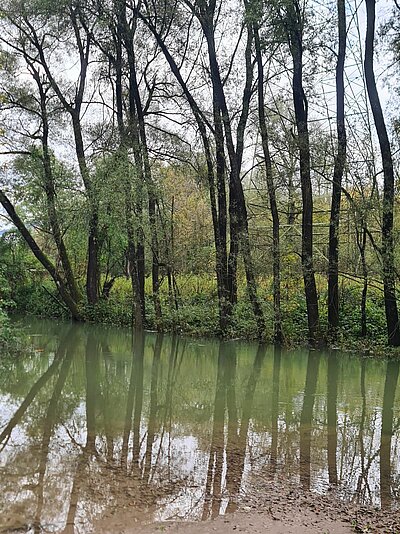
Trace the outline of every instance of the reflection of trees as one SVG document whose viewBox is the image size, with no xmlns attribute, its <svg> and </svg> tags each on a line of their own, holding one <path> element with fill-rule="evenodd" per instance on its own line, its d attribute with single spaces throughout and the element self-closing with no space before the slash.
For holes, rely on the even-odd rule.
<svg viewBox="0 0 400 534">
<path fill-rule="evenodd" d="M 332 351 L 328 357 L 327 390 L 327 403 L 328 447 L 328 466 L 329 484 L 337 484 L 338 480 L 337 471 L 337 400 L 338 378 L 338 361 L 336 351 Z"/>
<path fill-rule="evenodd" d="M 27 516 L 32 513 L 36 532 L 46 527 L 45 521 L 54 521 L 57 528 L 66 520 L 65 533 L 71 533 L 84 524 L 89 528 L 93 515 L 128 505 L 133 516 L 145 506 L 147 515 L 157 506 L 164 516 L 198 517 L 199 510 L 204 519 L 218 515 L 222 505 L 227 505 L 226 512 L 235 510 L 243 483 L 265 475 L 265 459 L 270 458 L 268 474 L 275 474 L 277 464 L 291 476 L 296 476 L 300 437 L 300 478 L 304 487 L 311 487 L 311 442 L 313 446 L 312 460 L 332 483 L 342 479 L 351 492 L 363 492 L 370 501 L 378 496 L 378 469 L 380 460 L 381 496 L 384 506 L 393 495 L 393 446 L 395 389 L 399 371 L 392 362 L 387 367 L 382 410 L 382 433 L 378 436 L 384 372 L 380 363 L 342 357 L 334 352 L 327 360 L 326 405 L 315 400 L 316 391 L 323 392 L 326 384 L 318 384 L 318 368 L 326 364 L 315 351 L 298 358 L 296 354 L 281 355 L 279 348 L 264 366 L 265 347 L 260 346 L 255 354 L 230 341 L 217 344 L 184 343 L 177 337 L 131 336 L 89 327 L 73 327 L 73 331 L 60 341 L 52 363 L 46 370 L 43 366 L 47 359 L 34 358 L 35 366 L 31 373 L 27 396 L 2 433 L 5 440 L 13 433 L 4 453 L 7 491 L 18 505 L 25 499 Z M 15 391 L 17 387 L 13 383 L 3 386 L 3 391 Z M 2 508 L 11 500 L 4 496 L 0 502 Z M 29 370 L 29 358 L 20 365 Z M 52 336 L 51 350 L 57 346 Z M 16 478 L 22 491 L 16 490 Z M 50 507 L 51 499 L 59 505 Z M 71 340 L 80 348 L 76 351 Z"/>
<path fill-rule="evenodd" d="M 157 412 L 158 408 L 157 404 L 158 392 L 158 379 L 161 351 L 163 340 L 163 336 L 158 333 L 156 340 L 154 350 L 151 374 L 150 405 L 147 436 L 146 445 L 146 449 L 144 461 L 144 471 L 143 476 L 144 480 L 149 481 L 152 458 L 153 446 L 157 425 Z"/>
<path fill-rule="evenodd" d="M 206 520 L 211 512 L 212 518 L 219 514 L 221 500 L 224 440 L 225 399 L 226 395 L 224 379 L 224 368 L 226 364 L 226 358 L 230 356 L 225 342 L 220 342 L 219 349 L 216 388 L 215 396 L 213 420 L 212 434 L 209 457 L 206 483 L 205 500 L 202 519 Z M 235 363 L 236 365 L 236 354 L 235 357 Z"/>
<path fill-rule="evenodd" d="M 68 331 L 62 338 L 57 349 L 52 363 L 47 370 L 35 383 L 31 388 L 24 400 L 9 422 L 0 434 L 0 452 L 5 448 L 11 436 L 13 430 L 20 422 L 28 409 L 35 399 L 39 392 L 43 389 L 50 379 L 56 372 L 66 352 L 70 338 L 70 331 Z"/>
<path fill-rule="evenodd" d="M 65 357 L 61 366 L 59 375 L 56 382 L 43 424 L 43 435 L 40 454 L 38 473 L 39 477 L 36 489 L 37 495 L 37 507 L 34 522 L 34 532 L 37 534 L 42 531 L 41 522 L 41 518 L 44 502 L 44 482 L 49 452 L 49 447 L 51 439 L 57 419 L 57 415 L 60 398 L 70 369 L 75 348 L 77 344 L 78 336 L 72 336 L 67 338 L 72 342 L 66 349 Z"/>
<path fill-rule="evenodd" d="M 310 489 L 311 451 L 311 444 L 312 426 L 313 410 L 317 384 L 320 359 L 320 354 L 316 351 L 310 351 L 308 357 L 307 369 L 303 403 L 300 421 L 300 484 L 306 489 Z"/>
<path fill-rule="evenodd" d="M 393 433 L 393 412 L 396 390 L 398 380 L 400 361 L 388 361 L 387 366 L 383 400 L 381 436 L 380 447 L 380 482 L 381 506 L 386 507 L 390 505 L 391 497 L 391 445 Z"/>
<path fill-rule="evenodd" d="M 225 412 L 227 412 L 226 467 L 226 487 L 229 498 L 226 512 L 234 511 L 237 507 L 236 501 L 239 493 L 244 469 L 248 434 L 252 411 L 255 390 L 259 377 L 266 350 L 264 345 L 260 345 L 254 360 L 252 369 L 246 385 L 239 431 L 238 430 L 238 421 L 236 391 L 236 377 L 237 359 L 235 347 L 232 343 L 220 342 L 218 364 L 212 435 L 208 465 L 204 506 L 202 520 L 207 519 L 211 512 L 211 517 L 218 516 L 220 509 L 223 484 L 222 480 L 225 436 Z"/>
<path fill-rule="evenodd" d="M 361 415 L 360 420 L 358 437 L 360 461 L 360 471 L 357 483 L 356 495 L 358 500 L 364 500 L 366 492 L 371 496 L 368 480 L 369 472 L 374 456 L 372 456 L 367 460 L 366 455 L 367 457 L 364 441 L 365 437 L 364 435 L 366 422 L 367 412 L 366 385 L 366 363 L 365 359 L 361 361 L 360 384 L 360 389 L 362 404 Z"/>
<path fill-rule="evenodd" d="M 272 390 L 271 417 L 271 467 L 270 465 L 271 475 L 275 474 L 276 470 L 278 455 L 278 430 L 279 408 L 280 375 L 281 363 L 281 346 L 276 345 L 274 349 L 273 377 Z"/>
<path fill-rule="evenodd" d="M 125 421 L 121 457 L 121 465 L 126 471 L 128 467 L 129 441 L 132 428 L 132 416 L 133 418 L 133 461 L 137 464 L 139 460 L 140 432 L 140 423 L 143 401 L 143 369 L 144 347 L 144 334 L 140 331 L 134 331 L 130 380 L 126 406 Z"/>
<path fill-rule="evenodd" d="M 93 332 L 89 330 L 86 341 L 85 358 L 86 394 L 86 444 L 83 448 L 78 460 L 72 486 L 66 524 L 64 531 L 65 534 L 73 534 L 75 530 L 76 517 L 80 494 L 82 486 L 85 481 L 85 472 L 88 468 L 90 457 L 97 454 L 96 447 L 96 413 L 99 408 L 100 390 L 99 391 L 100 377 L 100 370 L 99 366 L 100 348 L 98 341 Z"/>
</svg>

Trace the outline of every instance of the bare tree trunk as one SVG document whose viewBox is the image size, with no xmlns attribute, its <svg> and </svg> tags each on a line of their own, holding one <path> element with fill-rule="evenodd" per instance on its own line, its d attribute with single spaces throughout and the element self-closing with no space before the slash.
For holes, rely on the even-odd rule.
<svg viewBox="0 0 400 534">
<path fill-rule="evenodd" d="M 222 334 L 226 333 L 229 322 L 231 310 L 228 300 L 228 294 L 226 286 L 227 275 L 225 270 L 226 260 L 226 225 L 223 220 L 226 220 L 226 201 L 224 204 L 224 187 L 221 181 L 218 181 L 218 207 L 217 204 L 217 197 L 215 189 L 214 167 L 210 143 L 207 134 L 207 128 L 209 124 L 206 118 L 202 113 L 196 101 L 190 91 L 183 77 L 177 64 L 171 54 L 162 36 L 157 30 L 154 24 L 139 11 L 136 12 L 139 17 L 149 29 L 154 36 L 168 63 L 187 100 L 196 121 L 204 148 L 207 171 L 207 176 L 209 191 L 214 234 L 215 248 L 216 269 L 219 305 L 219 318 L 220 330 Z"/>
<path fill-rule="evenodd" d="M 279 216 L 274 183 L 269 145 L 268 133 L 264 105 L 264 69 L 262 57 L 258 26 L 254 24 L 254 34 L 256 55 L 256 59 L 258 70 L 258 105 L 259 125 L 263 149 L 266 178 L 272 221 L 273 245 L 272 244 L 273 267 L 273 284 L 274 306 L 274 340 L 277 344 L 281 344 L 283 340 L 282 324 L 281 317 L 281 291 L 280 268 L 280 245 Z"/>
<path fill-rule="evenodd" d="M 308 125 L 308 105 L 303 86 L 303 70 L 302 15 L 298 0 L 292 0 L 288 6 L 287 17 L 288 33 L 290 48 L 293 59 L 293 96 L 298 138 L 298 144 L 300 159 L 300 172 L 302 199 L 302 265 L 307 311 L 309 338 L 310 345 L 315 346 L 319 341 L 320 332 L 319 321 L 318 299 L 313 262 L 313 203 L 310 164 L 310 149 Z"/>
<path fill-rule="evenodd" d="M 345 92 L 344 85 L 344 69 L 346 49 L 346 21 L 345 0 L 337 0 L 338 12 L 338 23 L 339 45 L 336 70 L 336 91 L 337 113 L 337 127 L 338 147 L 334 167 L 329 236 L 329 248 L 328 255 L 329 259 L 328 274 L 328 333 L 332 340 L 336 338 L 339 325 L 339 299 L 338 278 L 339 242 L 338 238 L 339 230 L 341 195 L 341 189 L 346 159 L 347 142 L 346 135 L 344 101 Z"/>
<path fill-rule="evenodd" d="M 364 65 L 367 90 L 380 146 L 382 160 L 384 180 L 382 226 L 382 253 L 384 296 L 388 338 L 389 346 L 400 346 L 400 328 L 396 296 L 395 277 L 393 231 L 394 191 L 394 172 L 392 154 L 382 109 L 376 85 L 373 60 L 375 29 L 375 0 L 366 0 L 367 20 L 367 26 L 365 46 L 365 58 Z"/>
<path fill-rule="evenodd" d="M 253 39 L 252 30 L 249 24 L 246 48 L 246 83 L 242 102 L 243 106 L 237 133 L 237 145 L 235 150 L 232 132 L 232 127 L 217 59 L 214 36 L 213 23 L 214 12 L 211 6 L 206 15 L 199 18 L 207 41 L 211 80 L 213 87 L 214 97 L 220 111 L 224 128 L 226 143 L 230 166 L 230 190 L 232 206 L 230 209 L 230 213 L 238 227 L 238 236 L 231 236 L 231 243 L 233 247 L 233 253 L 236 254 L 236 246 L 240 246 L 244 263 L 247 283 L 247 290 L 257 324 L 259 338 L 263 337 L 265 332 L 265 324 L 262 309 L 257 294 L 257 289 L 250 245 L 248 223 L 247 210 L 240 173 L 243 151 L 243 141 L 245 126 L 247 122 L 253 75 L 253 65 L 251 59 L 251 44 Z M 234 243 L 237 238 L 238 244 Z"/>
</svg>

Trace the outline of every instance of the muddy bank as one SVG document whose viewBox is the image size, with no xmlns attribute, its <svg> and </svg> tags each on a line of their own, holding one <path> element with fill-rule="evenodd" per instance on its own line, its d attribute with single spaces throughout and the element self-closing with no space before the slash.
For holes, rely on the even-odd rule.
<svg viewBox="0 0 400 534">
<path fill-rule="evenodd" d="M 400 534 L 400 510 L 391 508 L 382 510 L 343 501 L 333 490 L 324 496 L 301 490 L 298 486 L 286 484 L 277 488 L 275 483 L 263 483 L 244 497 L 238 505 L 237 511 L 216 518 L 212 520 L 195 522 L 175 521 L 156 522 L 148 524 L 143 524 L 137 509 L 133 510 L 125 509 L 123 513 L 117 512 L 97 523 L 95 533 L 146 534 L 154 534 L 162 532 L 169 534 L 220 534 L 241 532 L 249 534 L 263 533 L 280 534 L 348 534 L 352 533 L 385 534 Z"/>
</svg>

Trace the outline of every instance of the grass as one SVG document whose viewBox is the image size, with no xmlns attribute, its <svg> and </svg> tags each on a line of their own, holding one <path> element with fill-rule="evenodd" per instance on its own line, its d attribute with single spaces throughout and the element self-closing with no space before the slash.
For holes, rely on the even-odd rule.
<svg viewBox="0 0 400 534">
<path fill-rule="evenodd" d="M 218 302 L 215 278 L 208 274 L 198 275 L 184 274 L 177 277 L 178 293 L 177 297 L 178 309 L 171 305 L 166 280 L 161 284 L 160 293 L 163 314 L 161 328 L 165 331 L 173 331 L 194 336 L 214 336 L 219 334 L 218 319 Z M 377 288 L 370 288 L 368 293 L 367 308 L 367 326 L 368 334 L 366 338 L 360 338 L 360 329 L 361 313 L 360 309 L 361 293 L 361 286 L 352 281 L 342 280 L 340 285 L 341 325 L 337 345 L 341 348 L 357 351 L 389 354 L 397 351 L 388 351 L 386 344 L 386 331 L 384 305 L 382 292 Z M 307 321 L 306 306 L 301 277 L 292 277 L 282 283 L 282 319 L 286 346 L 307 345 Z M 94 307 L 86 309 L 86 316 L 91 322 L 128 326 L 132 325 L 132 297 L 130 281 L 122 277 L 117 279 L 108 300 L 101 301 Z M 35 284 L 20 291 L 17 301 L 17 311 L 46 317 L 67 317 L 66 312 L 50 294 L 54 294 L 54 287 L 46 280 L 47 292 L 41 285 Z M 227 336 L 231 338 L 257 339 L 257 328 L 247 296 L 244 280 L 239 280 L 238 303 L 234 309 Z M 265 336 L 267 342 L 272 341 L 273 329 L 272 279 L 260 279 L 259 284 L 259 295 L 267 325 Z M 326 332 L 327 324 L 327 304 L 326 281 L 323 276 L 317 276 L 319 299 L 321 330 Z M 151 280 L 146 278 L 146 327 L 156 330 L 161 325 L 157 325 L 151 295 Z"/>
</svg>

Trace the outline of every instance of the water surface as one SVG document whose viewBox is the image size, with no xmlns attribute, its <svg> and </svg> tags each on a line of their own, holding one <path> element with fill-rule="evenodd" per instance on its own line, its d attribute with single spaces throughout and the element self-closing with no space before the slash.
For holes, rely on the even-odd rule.
<svg viewBox="0 0 400 534">
<path fill-rule="evenodd" d="M 394 511 L 400 492 L 400 396 L 398 387 L 399 363 L 367 360 L 334 352 L 287 351 L 241 342 L 202 341 L 149 333 L 133 336 L 128 330 L 25 319 L 22 327 L 28 332 L 32 349 L 17 358 L 0 357 L 0 528 L 26 532 L 89 532 L 100 518 L 128 509 L 131 517 L 149 521 L 163 519 L 202 520 L 235 510 L 261 480 L 291 480 L 307 490 L 323 493 L 335 487 L 342 497 Z"/>
</svg>

